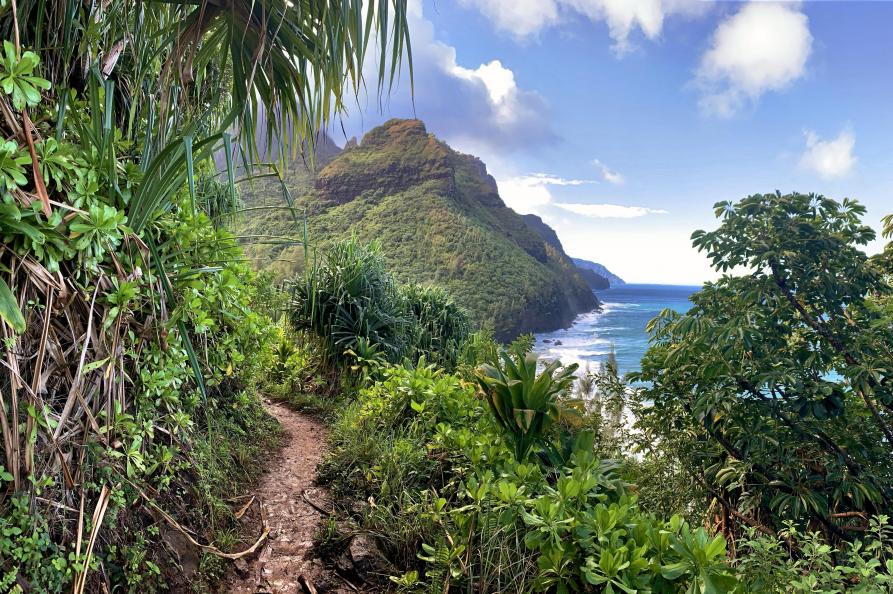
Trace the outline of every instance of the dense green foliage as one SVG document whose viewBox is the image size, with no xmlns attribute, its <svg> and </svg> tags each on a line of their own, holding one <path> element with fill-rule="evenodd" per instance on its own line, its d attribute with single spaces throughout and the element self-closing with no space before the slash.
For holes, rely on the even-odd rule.
<svg viewBox="0 0 893 594">
<path fill-rule="evenodd" d="M 380 85 L 401 62 L 407 41 L 405 3 L 313 0 L 137 3 L 115 0 L 99 3 L 22 0 L 0 6 L 3 51 L 0 60 L 0 325 L 3 364 L 0 375 L 0 589 L 5 592 L 146 592 L 208 588 L 207 579 L 222 570 L 221 550 L 245 546 L 228 499 L 260 470 L 254 460 L 277 440 L 275 424 L 264 414 L 257 391 L 258 373 L 269 365 L 272 328 L 266 287 L 256 287 L 236 241 L 220 226 L 236 203 L 232 164 L 227 162 L 225 185 L 212 161 L 215 152 L 232 155 L 231 129 L 242 130 L 241 149 L 254 156 L 257 117 L 275 105 L 277 117 L 268 121 L 268 141 L 301 148 L 363 84 L 362 69 L 373 30 L 381 60 Z"/>
<path fill-rule="evenodd" d="M 296 212 L 305 218 L 310 243 L 322 252 L 344 238 L 354 236 L 364 243 L 379 241 L 384 260 L 399 282 L 433 285 L 446 289 L 456 302 L 466 308 L 476 326 L 490 325 L 501 339 L 509 339 L 521 332 L 555 328 L 572 321 L 577 313 L 593 309 L 598 303 L 566 254 L 545 241 L 499 198 L 494 180 L 487 174 L 484 165 L 473 157 L 458 153 L 427 133 L 421 121 L 396 119 L 368 133 L 360 146 L 345 149 L 316 174 L 309 173 L 300 162 L 292 164 L 284 182 L 294 200 Z M 303 270 L 303 223 L 297 224 L 291 212 L 283 208 L 282 187 L 277 181 L 259 180 L 241 187 L 247 210 L 238 231 L 246 237 L 246 252 L 256 265 L 293 275 Z"/>
<path fill-rule="evenodd" d="M 319 173 L 279 178 L 273 188 L 286 202 L 242 224 L 248 235 L 291 235 L 251 254 L 294 257 L 300 273 L 288 298 L 251 273 L 235 237 L 222 228 L 238 206 L 230 131 L 236 125 L 247 157 L 309 149 L 318 130 L 359 87 L 371 31 L 378 31 L 380 89 L 396 75 L 407 41 L 405 2 L 259 0 L 255 2 L 134 4 L 115 0 L 98 4 L 26 0 L 0 8 L 4 44 L 0 64 L 0 356 L 0 590 L 14 592 L 137 592 L 209 590 L 226 554 L 256 540 L 242 533 L 229 498 L 261 469 L 257 462 L 278 434 L 259 401 L 260 390 L 296 405 L 315 401 L 333 418 L 331 448 L 322 470 L 339 504 L 329 540 L 343 528 L 374 533 L 394 566 L 389 586 L 407 591 L 696 593 L 893 592 L 893 531 L 889 524 L 893 487 L 893 245 L 871 259 L 860 250 L 875 237 L 859 204 L 811 195 L 757 195 L 717 206 L 720 228 L 692 238 L 725 276 L 698 292 L 688 313 L 666 312 L 651 324 L 652 345 L 632 386 L 611 373 L 585 374 L 573 394 L 573 369 L 549 361 L 539 370 L 527 336 L 505 349 L 492 339 L 567 321 L 594 298 L 558 245 L 504 206 L 481 162 L 447 148 L 415 121 L 390 122 L 327 162 Z M 246 167 L 249 210 L 271 185 Z M 303 211 L 309 233 L 294 242 L 294 214 Z M 287 192 L 296 177 L 306 186 Z"/>
<path fill-rule="evenodd" d="M 387 270 L 377 243 L 365 246 L 352 239 L 338 242 L 310 266 L 304 277 L 293 285 L 294 296 L 290 316 L 295 328 L 314 331 L 324 342 L 326 352 L 333 361 L 342 362 L 347 358 L 370 360 L 377 355 L 393 362 L 406 357 L 415 362 L 422 356 L 448 367 L 456 365 L 460 346 L 468 336 L 470 327 L 466 313 L 441 289 L 414 285 L 398 286 Z"/>
<path fill-rule="evenodd" d="M 748 528 L 738 543 L 736 570 L 745 586 L 743 592 L 757 594 L 810 593 L 814 592 L 833 593 L 847 592 L 869 594 L 881 594 L 893 592 L 893 530 L 888 515 L 870 519 L 865 534 L 851 543 L 843 543 L 838 547 L 831 546 L 818 532 L 802 532 L 789 523 L 777 536 L 756 535 L 756 529 Z"/>
<path fill-rule="evenodd" d="M 642 512 L 611 461 L 598 461 L 592 449 L 592 432 L 584 431 L 563 435 L 567 427 L 548 433 L 556 449 L 568 452 L 559 465 L 517 459 L 497 423 L 471 383 L 431 366 L 412 368 L 388 367 L 380 380 L 359 391 L 357 398 L 342 411 L 333 427 L 332 450 L 323 470 L 338 495 L 375 502 L 354 513 L 361 528 L 380 535 L 389 557 L 405 568 L 418 567 L 393 580 L 410 591 L 460 590 L 481 592 L 574 591 L 593 587 L 605 591 L 684 592 L 690 587 L 709 592 L 726 592 L 735 583 L 725 562 L 725 541 L 691 529 L 677 517 L 665 523 Z M 560 448 L 569 436 L 573 446 Z"/>
<path fill-rule="evenodd" d="M 884 254 L 872 260 L 853 248 L 872 234 L 858 223 L 861 207 L 814 196 L 755 196 L 717 211 L 726 218 L 717 232 L 695 235 L 698 245 L 709 245 L 720 265 L 742 265 L 735 254 L 749 254 L 752 273 L 706 285 L 687 314 L 666 312 L 652 323 L 654 341 L 638 377 L 651 383 L 626 385 L 611 365 L 596 374 L 587 370 L 572 392 L 569 371 L 553 361 L 539 370 L 526 338 L 503 350 L 484 335 L 472 334 L 464 346 L 454 376 L 433 365 L 379 366 L 335 415 L 330 453 L 322 470 L 354 529 L 375 534 L 398 574 L 391 581 L 404 591 L 556 591 L 748 593 L 779 592 L 893 592 L 893 534 L 887 514 L 889 444 L 884 437 L 884 361 L 872 358 L 866 375 L 852 361 L 885 354 L 890 325 Z M 831 341 L 834 330 L 846 333 L 847 352 L 839 352 Z M 759 261 L 772 262 L 761 277 Z M 693 529 L 681 517 L 706 527 Z M 862 289 L 845 285 L 863 279 Z M 825 300 L 814 293 L 826 288 Z"/>
<path fill-rule="evenodd" d="M 891 393 L 891 316 L 880 304 L 890 301 L 890 271 L 857 249 L 875 237 L 873 231 L 860 223 L 864 208 L 849 199 L 839 203 L 820 196 L 769 194 L 716 205 L 723 224 L 714 232 L 694 234 L 695 245 L 706 250 L 720 272 L 746 266 L 748 274 L 724 276 L 692 297 L 694 307 L 685 314 L 666 312 L 652 323 L 653 345 L 644 359 L 641 378 L 652 383 L 641 396 L 654 404 L 642 410 L 642 424 L 654 439 L 667 444 L 706 497 L 718 501 L 729 533 L 748 525 L 777 533 L 787 520 L 824 532 L 828 537 L 849 539 L 853 516 L 864 526 L 868 516 L 889 511 L 893 500 L 893 397 Z"/>
</svg>

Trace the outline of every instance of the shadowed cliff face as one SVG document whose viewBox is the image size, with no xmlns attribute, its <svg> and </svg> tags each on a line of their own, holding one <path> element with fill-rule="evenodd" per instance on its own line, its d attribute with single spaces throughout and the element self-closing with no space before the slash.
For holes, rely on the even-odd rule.
<svg viewBox="0 0 893 594">
<path fill-rule="evenodd" d="M 496 183 L 478 158 L 455 151 L 427 131 L 419 120 L 392 120 L 368 133 L 359 144 L 351 143 L 316 174 L 311 186 L 296 187 L 297 206 L 307 212 L 310 241 L 321 248 L 353 234 L 363 241 L 378 240 L 389 266 L 400 281 L 436 284 L 446 287 L 479 324 L 491 326 L 499 337 L 506 340 L 522 332 L 538 332 L 569 325 L 577 314 L 599 306 L 595 296 L 557 241 L 547 241 L 499 197 Z M 268 251 L 269 260 L 301 262 L 300 247 Z M 270 230 L 270 216 L 265 227 L 255 225 L 251 232 L 294 234 L 280 226 Z M 247 203 L 255 197 L 243 188 Z"/>
</svg>

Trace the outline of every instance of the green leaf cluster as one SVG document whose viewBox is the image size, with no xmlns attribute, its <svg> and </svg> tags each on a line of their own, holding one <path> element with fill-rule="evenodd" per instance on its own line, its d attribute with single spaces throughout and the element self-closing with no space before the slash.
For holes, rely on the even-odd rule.
<svg viewBox="0 0 893 594">
<path fill-rule="evenodd" d="M 556 463 L 545 457 L 517 459 L 513 445 L 503 439 L 503 428 L 494 411 L 477 396 L 474 384 L 430 365 L 425 367 L 387 366 L 379 378 L 358 391 L 357 399 L 342 408 L 332 428 L 332 450 L 321 471 L 343 503 L 367 501 L 357 516 L 361 529 L 380 535 L 382 548 L 404 573 L 391 581 L 407 591 L 441 591 L 447 584 L 450 589 L 510 592 L 569 592 L 573 591 L 638 592 L 730 592 L 737 583 L 725 558 L 725 541 L 721 536 L 706 538 L 704 531 L 693 531 L 679 517 L 664 522 L 642 511 L 620 474 L 619 464 L 595 457 L 592 432 L 581 430 L 573 433 L 573 444 L 565 458 Z M 557 440 L 561 427 L 544 428 L 544 441 Z"/>
<path fill-rule="evenodd" d="M 549 427 L 559 419 L 562 413 L 562 403 L 559 398 L 575 381 L 574 374 L 578 367 L 576 363 L 562 368 L 559 361 L 548 362 L 538 373 L 538 354 L 531 352 L 513 352 L 503 351 L 497 364 L 484 363 L 477 372 L 477 379 L 499 425 L 510 439 L 514 446 L 515 455 L 518 460 L 525 460 L 532 446 L 543 441 Z"/>
<path fill-rule="evenodd" d="M 2 62 L 0 60 L 0 88 L 11 97 L 12 104 L 15 109 L 20 110 L 37 105 L 41 99 L 40 91 L 50 89 L 51 82 L 34 74 L 40 62 L 38 55 L 31 51 L 26 51 L 19 55 L 12 42 L 4 39 L 3 44 Z"/>
</svg>

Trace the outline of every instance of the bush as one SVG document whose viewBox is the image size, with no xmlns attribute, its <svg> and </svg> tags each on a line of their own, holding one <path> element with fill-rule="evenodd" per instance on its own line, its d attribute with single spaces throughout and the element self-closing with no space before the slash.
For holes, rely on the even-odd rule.
<svg viewBox="0 0 893 594">
<path fill-rule="evenodd" d="M 312 331 L 324 340 L 327 355 L 335 362 L 343 363 L 345 351 L 356 348 L 360 338 L 376 343 L 386 353 L 389 360 L 396 361 L 406 352 L 408 320 L 400 303 L 395 285 L 385 266 L 376 244 L 364 246 L 353 240 L 345 240 L 336 244 L 309 268 L 302 280 L 294 284 L 293 308 L 290 314 L 293 325 L 297 328 Z"/>
<path fill-rule="evenodd" d="M 421 356 L 426 356 L 430 361 L 451 369 L 457 362 L 460 349 L 470 334 L 471 326 L 467 312 L 455 302 L 447 291 L 441 288 L 414 284 L 400 286 L 400 293 L 413 321 L 409 328 L 410 332 L 409 342 L 411 346 L 410 360 L 416 360 Z"/>
<path fill-rule="evenodd" d="M 711 538 L 702 530 L 693 532 L 679 517 L 664 522 L 639 510 L 635 496 L 620 478 L 618 464 L 594 457 L 591 432 L 577 434 L 562 464 L 553 467 L 547 458 L 519 461 L 503 439 L 501 430 L 472 383 L 430 365 L 415 367 L 387 366 L 380 380 L 360 390 L 333 425 L 330 452 L 323 466 L 322 478 L 329 481 L 341 509 L 349 510 L 359 529 L 375 534 L 388 557 L 407 573 L 392 578 L 397 587 L 410 591 L 490 591 L 509 592 L 586 590 L 597 586 L 605 591 L 651 590 L 656 592 L 729 591 L 735 582 L 725 561 L 725 543 L 722 537 Z M 561 436 L 552 431 L 547 434 L 558 450 Z"/>
<path fill-rule="evenodd" d="M 742 594 L 777 594 L 817 592 L 846 592 L 879 594 L 893 592 L 893 529 L 890 525 L 888 516 L 881 515 L 870 520 L 868 529 L 862 537 L 850 543 L 843 543 L 837 547 L 830 545 L 818 532 L 801 532 L 790 522 L 776 537 L 757 533 L 756 528 L 749 528 L 738 544 L 736 572 L 742 585 L 738 591 Z"/>
<path fill-rule="evenodd" d="M 343 367 L 359 358 L 370 359 L 369 354 L 379 352 L 385 361 L 398 362 L 405 358 L 415 363 L 422 357 L 449 368 L 455 365 L 461 346 L 469 334 L 470 326 L 467 315 L 443 289 L 414 285 L 398 286 L 386 268 L 377 243 L 362 245 L 352 239 L 337 243 L 309 268 L 302 279 L 293 285 L 294 296 L 290 318 L 296 328 L 314 332 L 324 343 L 324 349 L 329 360 Z"/>
</svg>

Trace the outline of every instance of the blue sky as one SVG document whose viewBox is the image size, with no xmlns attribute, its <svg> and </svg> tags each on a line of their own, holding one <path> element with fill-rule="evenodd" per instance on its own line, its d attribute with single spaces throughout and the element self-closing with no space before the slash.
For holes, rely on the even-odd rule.
<svg viewBox="0 0 893 594">
<path fill-rule="evenodd" d="M 768 191 L 813 191 L 837 198 L 854 197 L 869 207 L 868 223 L 878 228 L 880 217 L 893 211 L 893 41 L 893 2 L 714 2 L 686 0 L 410 0 L 415 74 L 415 107 L 404 83 L 379 107 L 375 100 L 362 101 L 344 122 L 349 135 L 360 135 L 390 117 L 420 117 L 432 132 L 460 150 L 481 156 L 496 179 L 505 202 L 520 212 L 536 212 L 556 229 L 568 253 L 600 262 L 631 282 L 698 283 L 715 277 L 704 256 L 691 249 L 689 236 L 695 229 L 716 227 L 711 208 L 715 202 Z"/>
</svg>

